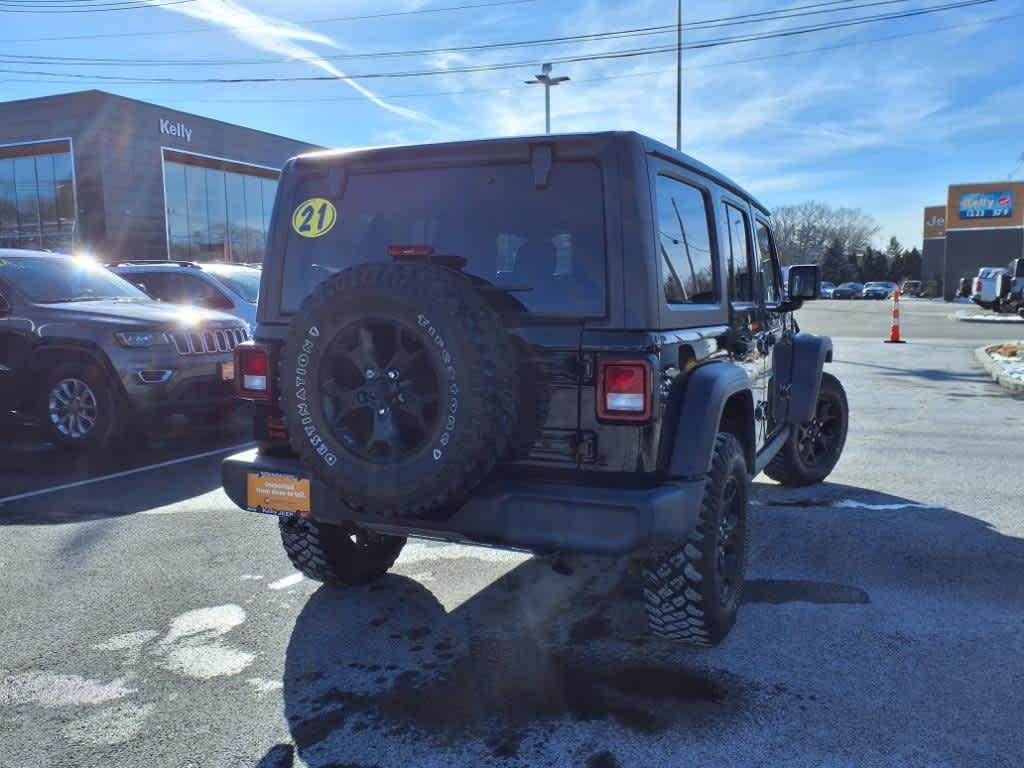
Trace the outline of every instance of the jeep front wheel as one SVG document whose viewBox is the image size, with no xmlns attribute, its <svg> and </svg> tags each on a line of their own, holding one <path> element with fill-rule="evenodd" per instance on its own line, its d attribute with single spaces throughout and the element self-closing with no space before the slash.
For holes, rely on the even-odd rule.
<svg viewBox="0 0 1024 768">
<path fill-rule="evenodd" d="M 351 526 L 336 526 L 299 518 L 281 518 L 279 522 L 279 530 L 285 551 L 295 568 L 310 579 L 329 584 L 352 586 L 365 585 L 381 577 L 391 568 L 407 540 L 403 537 L 380 535 Z"/>
<path fill-rule="evenodd" d="M 716 439 L 711 469 L 706 477 L 704 494 L 697 525 L 682 546 L 648 562 L 643 570 L 644 594 L 649 630 L 656 636 L 699 646 L 715 646 L 723 640 L 735 622 L 745 579 L 748 550 L 748 511 L 750 482 L 743 450 L 736 438 L 729 433 L 719 433 Z"/>
<path fill-rule="evenodd" d="M 827 478 L 838 462 L 844 448 L 847 434 L 849 413 L 846 393 L 838 379 L 830 374 L 823 373 L 814 417 L 810 421 L 795 426 L 791 435 L 779 452 L 766 467 L 764 471 L 768 477 L 787 487 L 800 487 L 818 483 Z"/>
</svg>

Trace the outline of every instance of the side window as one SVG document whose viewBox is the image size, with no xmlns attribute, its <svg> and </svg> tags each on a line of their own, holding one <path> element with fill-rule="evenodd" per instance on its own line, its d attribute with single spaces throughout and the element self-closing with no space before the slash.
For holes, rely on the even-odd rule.
<svg viewBox="0 0 1024 768">
<path fill-rule="evenodd" d="M 137 273 L 122 274 L 124 278 L 144 291 L 152 298 L 163 301 L 171 301 L 170 294 L 170 290 L 169 275 L 155 272 L 137 272 Z"/>
<path fill-rule="evenodd" d="M 179 274 L 175 276 L 179 282 L 179 296 L 178 303 L 184 303 L 216 309 L 225 309 L 233 307 L 231 301 L 213 285 L 204 279 L 188 274 Z"/>
<path fill-rule="evenodd" d="M 718 300 L 716 277 L 708 223 L 708 210 L 704 193 L 695 187 L 664 176 L 658 176 L 656 191 L 656 219 L 660 252 L 664 263 L 666 301 L 671 304 L 716 304 Z"/>
<path fill-rule="evenodd" d="M 782 298 L 774 244 L 770 230 L 764 222 L 758 220 L 756 231 L 760 267 L 761 283 L 763 287 L 764 302 L 769 305 L 778 303 Z"/>
<path fill-rule="evenodd" d="M 725 220 L 728 231 L 730 284 L 730 299 L 736 302 L 752 302 L 754 298 L 750 260 L 749 231 L 750 233 L 749 221 L 746 213 L 729 204 L 724 204 Z"/>
</svg>

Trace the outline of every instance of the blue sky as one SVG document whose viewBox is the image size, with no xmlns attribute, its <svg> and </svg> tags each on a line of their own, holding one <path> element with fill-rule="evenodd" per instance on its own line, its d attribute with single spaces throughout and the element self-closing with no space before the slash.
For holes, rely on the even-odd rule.
<svg viewBox="0 0 1024 768">
<path fill-rule="evenodd" d="M 518 41 L 673 24 L 674 0 L 524 0 L 457 11 L 421 12 L 458 5 L 494 3 L 498 0 L 193 0 L 172 5 L 98 13 L 0 13 L 1 72 L 0 99 L 16 99 L 93 87 L 328 146 L 357 146 L 534 133 L 543 131 L 543 91 L 523 84 L 547 58 L 587 55 L 674 43 L 674 32 L 632 38 L 481 51 L 382 58 L 350 58 L 366 53 L 446 48 L 505 41 Z M 771 206 L 813 199 L 866 210 L 882 224 L 880 240 L 894 234 L 907 244 L 919 244 L 923 206 L 943 202 L 948 183 L 1005 179 L 1024 152 L 1024 4 L 1019 0 L 993 2 L 907 19 L 687 52 L 684 61 L 684 150 L 736 179 Z M 674 53 L 557 64 L 554 71 L 573 80 L 552 92 L 554 131 L 635 129 L 672 144 L 675 136 Z M 937 6 L 951 0 L 877 2 L 874 7 L 748 25 L 687 30 L 686 43 Z M 397 73 L 402 71 L 439 72 L 431 76 L 328 81 L 225 84 L 132 83 L 98 78 L 213 78 Z M 808 5 L 816 0 L 685 2 L 686 23 Z M 55 63 L 30 57 L 142 59 L 154 62 L 97 66 Z M 520 61 L 524 67 L 489 72 L 443 73 L 454 67 Z M 370 19 L 346 18 L 386 12 L 406 14 Z M 85 39 L 41 40 L 41 38 L 118 35 Z M 852 0 L 832 8 L 872 1 Z"/>
</svg>

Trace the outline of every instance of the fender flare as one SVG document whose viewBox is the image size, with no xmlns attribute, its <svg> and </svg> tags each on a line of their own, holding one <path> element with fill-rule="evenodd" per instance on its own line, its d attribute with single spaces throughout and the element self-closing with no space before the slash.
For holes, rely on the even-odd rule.
<svg viewBox="0 0 1024 768">
<path fill-rule="evenodd" d="M 678 477 L 698 477 L 710 471 L 715 441 L 727 402 L 730 398 L 739 393 L 745 393 L 744 403 L 746 416 L 743 427 L 745 434 L 739 436 L 744 444 L 748 465 L 753 466 L 754 427 L 753 400 L 750 381 L 744 370 L 735 365 L 713 362 L 699 366 L 689 373 L 667 410 L 667 425 L 673 428 L 667 463 L 668 474 Z"/>
<path fill-rule="evenodd" d="M 801 424 L 813 418 L 816 410 L 824 364 L 833 360 L 833 346 L 831 337 L 800 333 L 793 337 L 790 367 L 788 422 L 795 424 Z"/>
</svg>

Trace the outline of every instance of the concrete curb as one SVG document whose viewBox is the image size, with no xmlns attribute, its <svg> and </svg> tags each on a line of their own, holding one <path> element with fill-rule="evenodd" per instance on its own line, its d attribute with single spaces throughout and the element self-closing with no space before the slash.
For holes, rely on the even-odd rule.
<svg viewBox="0 0 1024 768">
<path fill-rule="evenodd" d="M 974 354 L 976 360 L 991 376 L 995 382 L 1014 395 L 1024 395 L 1024 382 L 1012 378 L 1002 373 L 1004 365 L 992 358 L 988 353 L 988 349 L 998 345 L 989 344 L 975 349 Z"/>
</svg>

